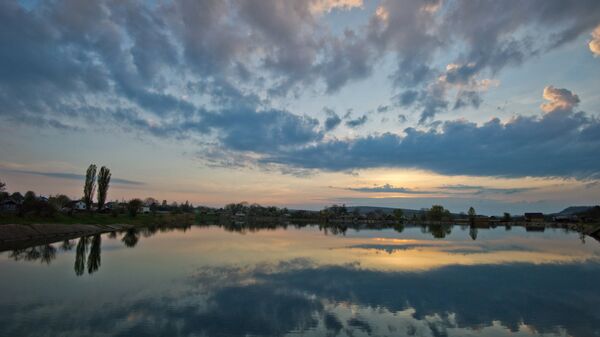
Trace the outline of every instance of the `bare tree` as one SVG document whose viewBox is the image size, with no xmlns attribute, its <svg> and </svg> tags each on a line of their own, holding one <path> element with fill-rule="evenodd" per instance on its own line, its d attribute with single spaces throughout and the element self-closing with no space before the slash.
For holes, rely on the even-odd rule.
<svg viewBox="0 0 600 337">
<path fill-rule="evenodd" d="M 5 191 L 6 185 L 4 182 L 0 181 L 0 192 L 4 192 Z"/>
<path fill-rule="evenodd" d="M 97 196 L 98 206 L 98 210 L 101 210 L 104 206 L 107 197 L 107 193 L 111 177 L 111 173 L 109 169 L 104 166 L 102 166 L 99 172 L 98 177 L 98 192 Z"/>
<path fill-rule="evenodd" d="M 84 202 L 88 211 L 90 211 L 93 203 L 93 197 L 95 192 L 96 186 L 96 171 L 97 169 L 95 164 L 91 164 L 88 168 L 86 174 L 84 188 L 83 202 Z"/>
</svg>

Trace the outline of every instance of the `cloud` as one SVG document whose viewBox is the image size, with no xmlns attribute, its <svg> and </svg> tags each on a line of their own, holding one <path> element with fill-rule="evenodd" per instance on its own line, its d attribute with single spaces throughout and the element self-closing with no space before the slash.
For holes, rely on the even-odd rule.
<svg viewBox="0 0 600 337">
<path fill-rule="evenodd" d="M 387 105 L 379 105 L 377 108 L 377 112 L 380 113 L 386 113 L 391 110 L 391 107 Z"/>
<path fill-rule="evenodd" d="M 578 105 L 580 101 L 578 96 L 570 91 L 566 89 L 559 89 L 552 86 L 548 86 L 544 88 L 543 94 L 543 98 L 550 101 L 541 105 L 541 108 L 544 112 L 549 113 L 557 111 L 571 111 Z"/>
<path fill-rule="evenodd" d="M 498 188 L 475 185 L 466 185 L 462 184 L 452 185 L 443 185 L 430 190 L 421 190 L 394 186 L 390 184 L 385 184 L 383 185 L 377 185 L 366 187 L 349 187 L 344 189 L 352 191 L 368 193 L 392 193 L 415 194 L 454 194 L 463 196 L 468 195 L 497 194 L 502 194 L 509 195 L 521 193 L 538 189 L 533 187 L 513 188 Z"/>
<path fill-rule="evenodd" d="M 347 10 L 355 8 L 359 8 L 363 6 L 363 0 L 313 0 L 310 4 L 310 11 L 316 13 L 320 13 L 329 12 L 334 9 L 340 9 Z"/>
<path fill-rule="evenodd" d="M 424 194 L 435 193 L 435 192 L 416 190 L 408 188 L 402 187 L 397 187 L 390 184 L 383 184 L 385 185 L 378 186 L 376 185 L 372 187 L 354 187 L 344 188 L 347 190 L 360 192 L 371 193 L 395 193 L 416 194 Z"/>
<path fill-rule="evenodd" d="M 351 128 L 357 128 L 363 125 L 367 122 L 368 119 L 366 115 L 362 115 L 364 116 L 358 117 L 358 118 L 346 121 L 345 125 Z"/>
<path fill-rule="evenodd" d="M 469 192 L 476 195 L 479 194 L 487 194 L 491 193 L 496 194 L 504 194 L 508 195 L 515 194 L 530 191 L 538 189 L 534 187 L 510 188 L 499 188 L 489 187 L 477 185 L 470 185 L 459 184 L 455 185 L 443 185 L 438 188 L 453 191 L 462 191 Z"/>
<path fill-rule="evenodd" d="M 71 173 L 57 172 L 45 172 L 24 170 L 8 169 L 1 169 L 1 170 L 14 173 L 34 175 L 43 176 L 54 178 L 71 180 L 84 181 L 85 179 L 85 175 Z M 146 183 L 137 181 L 111 177 L 111 183 L 122 185 L 127 185 L 138 186 L 143 185 Z"/>
<path fill-rule="evenodd" d="M 479 107 L 497 72 L 570 42 L 599 25 L 600 1 L 583 0 L 567 4 L 560 0 L 451 2 L 403 0 L 382 2 L 365 24 L 352 26 L 340 32 L 329 29 L 323 20 L 331 10 L 363 8 L 361 0 L 312 0 L 290 1 L 261 0 L 235 1 L 204 1 L 176 0 L 151 4 L 132 0 L 81 2 L 69 0 L 38 2 L 26 8 L 15 0 L 0 1 L 0 44 L 11 47 L 0 50 L 0 120 L 13 124 L 55 128 L 67 132 L 98 128 L 114 128 L 201 144 L 204 154 L 248 159 L 257 163 L 280 164 L 287 169 L 315 168 L 329 170 L 381 167 L 415 167 L 454 174 L 537 175 L 526 154 L 537 150 L 542 156 L 532 156 L 545 164 L 538 175 L 590 176 L 597 174 L 591 148 L 597 147 L 598 121 L 593 117 L 572 111 L 579 98 L 552 87 L 543 110 L 568 109 L 559 115 L 538 118 L 520 117 L 504 123 L 494 120 L 481 126 L 461 120 L 443 122 L 441 131 L 424 127 L 449 108 Z M 407 129 L 401 134 L 377 134 L 350 139 L 324 141 L 324 131 L 331 131 L 341 123 L 332 114 L 322 127 L 312 111 L 292 111 L 274 108 L 272 99 L 280 95 L 298 95 L 306 90 L 332 95 L 351 83 L 369 77 L 382 60 L 393 61 L 394 104 L 419 110 L 421 129 Z M 353 129 L 367 122 L 367 115 L 345 123 Z M 464 145 L 468 152 L 453 153 L 451 144 Z M 306 163 L 300 154 L 318 156 L 313 163 Z M 339 163 L 326 163 L 325 153 L 339 159 Z M 510 148 L 489 143 L 487 131 L 492 138 Z M 563 163 L 547 158 L 559 155 L 567 159 Z M 504 160 L 497 168 L 487 167 L 498 160 Z M 476 155 L 481 155 L 490 162 L 486 165 Z M 591 158 L 582 163 L 575 158 Z M 402 156 L 415 157 L 414 163 Z M 541 128 L 553 128 L 551 134 Z M 376 110 L 387 111 L 387 105 Z"/>
<path fill-rule="evenodd" d="M 589 43 L 588 45 L 590 50 L 594 55 L 596 57 L 600 56 L 600 25 L 598 25 L 591 34 L 592 35 L 592 39 Z"/>
<path fill-rule="evenodd" d="M 486 1 L 459 1 L 451 2 L 431 1 L 424 2 L 412 1 L 390 1 L 382 1 L 380 9 L 374 14 L 368 33 L 373 44 L 380 49 L 388 50 L 397 57 L 397 69 L 393 77 L 397 86 L 402 92 L 406 89 L 421 94 L 402 97 L 401 104 L 408 105 L 416 102 L 421 115 L 421 123 L 431 119 L 438 113 L 450 107 L 458 109 L 469 106 L 477 107 L 481 104 L 483 91 L 463 88 L 497 75 L 503 68 L 519 66 L 527 60 L 570 42 L 597 25 L 600 12 L 600 3 L 592 0 L 583 0 L 566 5 L 561 0 L 507 1 L 498 2 Z M 445 70 L 435 66 L 436 53 L 441 53 L 451 60 Z M 468 91 L 469 100 L 460 97 L 460 91 Z M 451 99 L 457 90 L 459 94 L 457 98 Z M 462 47 L 458 50 L 452 48 L 458 44 Z M 444 90 L 440 88 L 442 81 Z"/>
<path fill-rule="evenodd" d="M 325 111 L 328 116 L 324 123 L 326 131 L 330 131 L 336 128 L 341 122 L 342 121 L 340 117 L 333 110 L 329 109 L 325 109 Z"/>
<path fill-rule="evenodd" d="M 315 144 L 272 154 L 260 159 L 265 163 L 275 163 L 308 169 L 339 171 L 387 167 L 404 168 L 416 168 L 449 175 L 495 176 L 514 177 L 535 176 L 552 177 L 573 177 L 583 179 L 592 179 L 600 177 L 600 159 L 595 153 L 600 146 L 600 120 L 584 113 L 561 109 L 538 117 L 517 116 L 505 122 L 495 118 L 481 125 L 463 120 L 448 121 L 441 123 L 439 128 L 424 130 L 406 128 L 403 135 L 386 133 L 348 139 L 332 139 Z M 568 96 L 574 103 L 573 96 Z"/>
</svg>

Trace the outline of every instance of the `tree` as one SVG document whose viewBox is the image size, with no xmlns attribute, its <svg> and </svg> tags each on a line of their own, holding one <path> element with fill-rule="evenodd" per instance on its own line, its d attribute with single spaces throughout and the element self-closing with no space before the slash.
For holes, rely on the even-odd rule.
<svg viewBox="0 0 600 337">
<path fill-rule="evenodd" d="M 107 197 L 107 193 L 109 186 L 111 175 L 110 170 L 104 166 L 102 166 L 99 172 L 98 177 L 98 191 L 97 196 L 98 206 L 98 210 L 102 210 L 104 206 Z"/>
<path fill-rule="evenodd" d="M 36 211 L 37 209 L 38 200 L 36 195 L 35 192 L 31 191 L 27 191 L 24 196 L 20 211 L 21 211 L 22 214 L 25 214 Z"/>
<path fill-rule="evenodd" d="M 450 212 L 440 205 L 433 205 L 429 210 L 427 213 L 427 217 L 429 220 L 436 221 L 440 221 L 445 218 L 450 218 Z"/>
<path fill-rule="evenodd" d="M 473 222 L 475 220 L 476 214 L 475 209 L 472 207 L 470 207 L 468 211 L 468 216 L 470 221 Z"/>
<path fill-rule="evenodd" d="M 503 216 L 503 221 L 506 222 L 510 222 L 512 220 L 511 215 L 510 213 L 505 212 Z"/>
<path fill-rule="evenodd" d="M 394 209 L 393 214 L 395 218 L 397 221 L 401 221 L 402 220 L 404 215 L 402 209 Z"/>
<path fill-rule="evenodd" d="M 95 164 L 91 164 L 88 168 L 86 174 L 84 186 L 84 190 L 83 201 L 85 204 L 87 210 L 90 211 L 93 204 L 93 198 L 96 186 L 96 171 L 97 169 Z"/>
<path fill-rule="evenodd" d="M 49 197 L 49 203 L 54 207 L 59 210 L 66 206 L 70 201 L 71 201 L 69 197 L 63 194 L 57 194 L 57 195 Z"/>
<path fill-rule="evenodd" d="M 135 198 L 137 199 L 133 199 L 128 202 L 127 207 L 128 212 L 131 217 L 135 217 L 137 214 L 140 208 L 143 204 L 142 200 Z"/>
<path fill-rule="evenodd" d="M 4 192 L 5 191 L 6 185 L 4 182 L 0 181 L 0 192 Z"/>
</svg>

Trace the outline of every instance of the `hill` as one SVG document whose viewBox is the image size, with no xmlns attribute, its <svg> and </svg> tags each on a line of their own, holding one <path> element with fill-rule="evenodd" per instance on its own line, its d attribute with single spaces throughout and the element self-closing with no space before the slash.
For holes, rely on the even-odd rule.
<svg viewBox="0 0 600 337">
<path fill-rule="evenodd" d="M 557 215 L 566 215 L 564 216 L 571 215 L 575 215 L 588 211 L 594 207 L 592 206 L 570 206 L 561 211 L 557 213 L 554 214 Z"/>
</svg>

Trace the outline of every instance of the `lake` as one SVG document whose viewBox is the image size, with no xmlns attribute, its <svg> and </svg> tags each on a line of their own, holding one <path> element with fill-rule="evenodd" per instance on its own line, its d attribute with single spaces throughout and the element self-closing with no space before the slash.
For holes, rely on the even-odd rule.
<svg viewBox="0 0 600 337">
<path fill-rule="evenodd" d="M 460 227 L 426 228 L 408 226 L 403 229 L 328 231 L 317 226 L 277 228 L 234 231 L 215 226 L 192 226 L 180 228 L 152 228 L 105 234 L 19 250 L 0 252 L 0 336 L 449 336 L 600 336 L 600 243 L 592 238 L 557 228 L 531 232 L 522 227 L 482 229 Z"/>
</svg>

